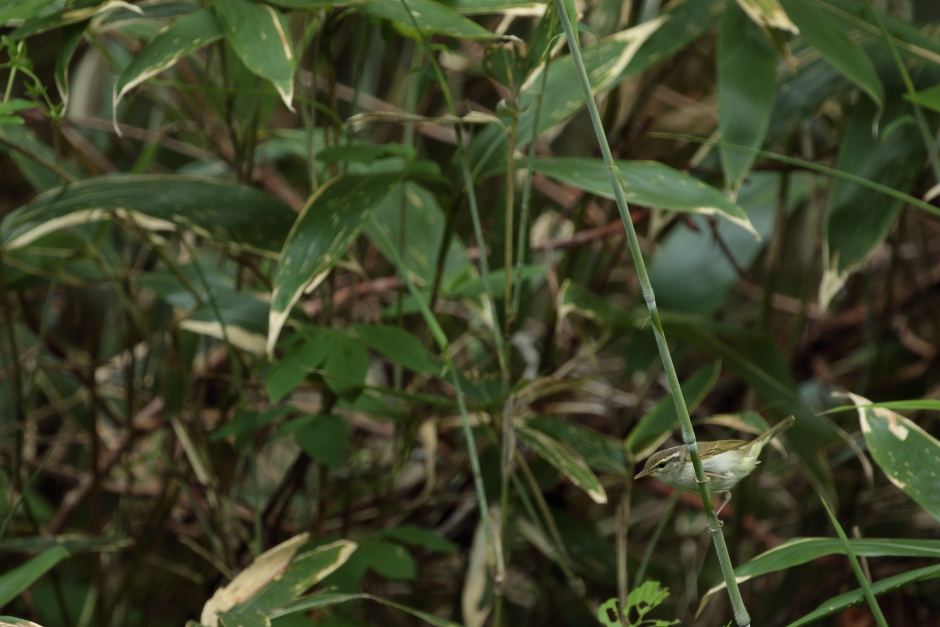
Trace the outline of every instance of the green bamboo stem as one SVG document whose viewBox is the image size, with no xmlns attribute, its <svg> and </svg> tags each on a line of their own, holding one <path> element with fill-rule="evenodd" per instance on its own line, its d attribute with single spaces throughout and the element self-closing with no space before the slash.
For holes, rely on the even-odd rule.
<svg viewBox="0 0 940 627">
<path fill-rule="evenodd" d="M 577 70 L 591 120 L 608 169 L 615 198 L 625 228 L 644 299 L 649 310 L 655 338 L 669 383 L 670 392 L 674 401 L 679 418 L 683 441 L 688 448 L 705 509 L 708 515 L 708 529 L 712 535 L 724 579 L 726 583 L 733 608 L 735 620 L 740 627 L 750 627 L 750 618 L 738 588 L 725 541 L 713 506 L 688 410 L 682 394 L 678 378 L 663 330 L 652 287 L 629 211 L 625 195 L 625 185 L 622 176 L 613 159 L 593 94 L 589 78 L 581 56 L 580 44 L 562 0 L 554 0 L 555 6 L 561 20 L 575 66 Z"/>
</svg>

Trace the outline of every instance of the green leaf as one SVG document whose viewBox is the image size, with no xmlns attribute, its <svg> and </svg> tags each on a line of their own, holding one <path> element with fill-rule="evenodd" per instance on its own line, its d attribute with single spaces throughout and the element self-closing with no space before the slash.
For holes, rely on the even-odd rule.
<svg viewBox="0 0 940 627">
<path fill-rule="evenodd" d="M 416 575 L 415 563 L 409 553 L 400 545 L 395 543 L 376 540 L 363 540 L 359 546 L 359 557 L 365 559 L 369 567 L 384 577 L 395 580 L 414 580 Z"/>
<path fill-rule="evenodd" d="M 63 27 L 56 60 L 54 79 L 60 95 L 63 110 L 67 109 L 69 97 L 69 88 L 68 69 L 72 58 L 84 34 L 88 23 L 78 23 Z"/>
<path fill-rule="evenodd" d="M 434 531 L 412 525 L 400 525 L 393 528 L 384 530 L 381 535 L 385 538 L 406 544 L 423 547 L 433 551 L 444 553 L 453 553 L 459 550 L 460 546 L 444 538 Z"/>
<path fill-rule="evenodd" d="M 374 325 L 353 325 L 354 330 L 361 340 L 383 354 L 394 362 L 413 371 L 438 376 L 441 371 L 442 365 L 439 360 L 434 357 L 415 336 L 397 327 Z"/>
<path fill-rule="evenodd" d="M 317 160 L 329 162 L 343 162 L 370 164 L 377 159 L 392 157 L 401 157 L 407 160 L 414 160 L 417 151 L 411 146 L 406 146 L 402 144 L 392 143 L 382 145 L 376 144 L 356 143 L 358 144 L 333 146 L 320 150 L 316 155 Z"/>
<path fill-rule="evenodd" d="M 638 587 L 630 591 L 627 601 L 627 614 L 629 615 L 631 609 L 635 611 L 639 617 L 639 622 L 644 622 L 644 618 L 646 614 L 661 604 L 669 595 L 669 589 L 660 587 L 660 583 L 656 581 L 647 581 Z M 680 622 L 677 620 L 672 622 L 666 621 L 657 621 L 658 624 L 665 625 L 670 625 Z"/>
<path fill-rule="evenodd" d="M 267 614 L 293 601 L 307 590 L 345 563 L 357 548 L 357 544 L 347 540 L 340 540 L 313 549 L 295 554 L 285 569 L 272 579 L 248 600 L 233 608 L 239 612 L 259 612 Z M 255 560 L 256 564 L 263 555 Z"/>
<path fill-rule="evenodd" d="M 292 434 L 296 442 L 306 454 L 315 460 L 333 468 L 338 467 L 343 461 L 345 449 L 348 439 L 349 427 L 346 419 L 335 415 L 310 415 L 297 418 L 286 423 L 279 431 L 279 435 Z"/>
<path fill-rule="evenodd" d="M 173 22 L 161 30 L 133 59 L 122 71 L 114 84 L 113 93 L 113 107 L 116 111 L 118 104 L 125 94 L 138 85 L 173 66 L 182 58 L 220 39 L 223 35 L 222 27 L 211 9 L 201 9 Z"/>
<path fill-rule="evenodd" d="M 908 94 L 903 95 L 905 99 L 918 105 L 935 111 L 940 112 L 940 84 L 927 89 L 919 91 L 912 95 Z"/>
<path fill-rule="evenodd" d="M 269 357 L 273 352 L 274 346 L 291 308 L 305 291 L 309 291 L 317 286 L 356 238 L 378 204 L 399 182 L 400 174 L 396 173 L 362 175 L 350 174 L 336 177 L 318 189 L 301 211 L 284 245 L 274 280 L 269 326 L 268 347 Z"/>
<path fill-rule="evenodd" d="M 356 7 L 361 12 L 379 18 L 394 21 L 401 32 L 407 36 L 418 37 L 414 27 L 415 21 L 424 34 L 436 34 L 467 39 L 493 39 L 497 36 L 451 9 L 431 0 L 372 0 Z"/>
<path fill-rule="evenodd" d="M 884 108 L 885 91 L 872 62 L 861 48 L 852 41 L 847 32 L 852 25 L 838 20 L 830 13 L 818 7 L 813 0 L 781 0 L 782 5 L 790 19 L 799 29 L 801 36 L 820 52 L 825 59 L 866 93 L 880 110 Z"/>
<path fill-rule="evenodd" d="M 621 615 L 619 609 L 619 602 L 617 598 L 612 598 L 599 606 L 597 613 L 598 621 L 605 627 L 622 627 Z M 613 618 L 610 616 L 613 612 Z"/>
<path fill-rule="evenodd" d="M 14 113 L 18 111 L 36 108 L 42 106 L 37 102 L 23 99 L 13 98 L 6 101 L 0 102 L 0 115 L 6 115 Z"/>
<path fill-rule="evenodd" d="M 940 442 L 912 421 L 886 408 L 859 407 L 858 412 L 860 425 L 872 456 L 889 480 L 940 521 L 940 492 L 937 488 L 940 483 Z M 850 398 L 858 405 L 867 405 L 870 401 L 850 393 Z"/>
<path fill-rule="evenodd" d="M 14 41 L 40 33 L 88 20 L 93 17 L 110 11 L 126 9 L 128 3 L 118 0 L 109 0 L 97 5 L 77 8 L 73 7 L 58 11 L 49 15 L 27 20 L 13 31 L 9 36 Z M 138 7 L 134 7 L 139 12 L 144 12 Z"/>
<path fill-rule="evenodd" d="M 299 345 L 295 347 L 283 358 L 271 367 L 267 375 L 266 384 L 270 400 L 274 403 L 278 401 L 302 382 L 309 372 L 320 367 L 326 359 L 330 348 L 329 332 L 319 333 L 307 338 Z"/>
<path fill-rule="evenodd" d="M 624 443 L 624 450 L 635 460 L 651 454 L 676 427 L 679 420 L 674 401 L 671 396 L 665 396 L 652 411 L 644 416 L 630 432 Z M 680 386 L 690 414 L 700 404 L 711 390 L 721 373 L 721 362 L 717 361 L 697 371 Z"/>
<path fill-rule="evenodd" d="M 723 142 L 759 149 L 762 145 L 769 125 L 775 95 L 777 55 L 761 29 L 741 9 L 735 1 L 728 5 L 721 21 L 717 48 L 719 128 Z M 720 153 L 727 188 L 736 191 L 754 163 L 757 155 L 721 147 Z"/>
<path fill-rule="evenodd" d="M 28 588 L 38 579 L 64 559 L 69 556 L 69 552 L 60 545 L 45 551 L 21 566 L 8 570 L 0 576 L 0 607 L 4 606 Z"/>
<path fill-rule="evenodd" d="M 358 599 L 368 599 L 403 611 L 419 618 L 436 627 L 462 627 L 456 623 L 397 603 L 365 593 L 346 594 L 327 592 L 329 593 L 317 594 L 300 600 L 270 614 L 270 618 L 277 618 L 292 614 L 330 606 Z"/>
<path fill-rule="evenodd" d="M 617 439 L 587 427 L 568 421 L 540 416 L 534 416 L 526 419 L 526 425 L 542 432 L 558 441 L 564 442 L 581 456 L 590 468 L 598 472 L 613 472 L 621 474 L 626 474 L 626 463 L 622 445 Z"/>
<path fill-rule="evenodd" d="M 267 4 L 245 0 L 216 0 L 214 8 L 227 41 L 244 64 L 251 72 L 271 82 L 277 90 L 286 106 L 293 111 L 292 101 L 294 90 L 293 80 L 295 61 L 289 26 L 279 12 Z"/>
<path fill-rule="evenodd" d="M 57 188 L 65 183 L 82 178 L 82 173 L 68 162 L 57 158 L 55 151 L 32 131 L 21 125 L 3 124 L 0 129 L 5 138 L 20 150 L 0 144 L 0 150 L 9 151 L 11 157 L 24 176 L 37 192 L 41 193 Z M 21 122 L 22 118 L 15 118 Z"/>
<path fill-rule="evenodd" d="M 738 0 L 737 4 L 742 8 L 747 15 L 754 23 L 763 27 L 770 27 L 793 32 L 795 34 L 799 34 L 798 30 L 790 20 L 780 5 L 779 0 Z"/>
<path fill-rule="evenodd" d="M 513 93 L 517 93 L 524 81 L 527 73 L 528 67 L 522 46 L 515 42 L 500 43 L 493 43 L 484 50 L 483 69 L 488 75 Z"/>
<path fill-rule="evenodd" d="M 213 337 L 222 340 L 228 339 L 232 345 L 258 355 L 265 353 L 269 307 L 267 303 L 244 293 L 224 292 L 214 294 L 215 306 L 208 299 L 179 323 L 180 328 L 188 331 Z"/>
<path fill-rule="evenodd" d="M 915 181 L 923 166 L 925 155 L 924 145 L 915 123 L 891 127 L 892 123 L 905 118 L 909 113 L 909 106 L 895 94 L 889 99 L 879 125 L 881 130 L 878 136 L 873 135 L 873 127 L 878 111 L 870 101 L 861 99 L 852 110 L 839 152 L 837 169 L 906 193 Z M 856 184 L 835 178 L 828 199 L 827 243 L 828 257 L 826 272 L 819 289 L 820 306 L 826 307 L 851 274 L 865 262 L 893 228 L 903 204 L 900 200 L 886 198 Z"/>
<path fill-rule="evenodd" d="M 830 538 L 814 537 L 791 539 L 757 556 L 735 568 L 735 577 L 739 584 L 755 577 L 805 564 L 824 556 L 835 554 L 845 555 L 845 549 L 840 538 Z M 915 557 L 940 558 L 940 540 L 902 539 L 849 539 L 851 546 L 856 555 L 868 557 Z M 709 590 L 701 599 L 699 613 L 712 595 L 726 588 L 724 581 Z"/>
<path fill-rule="evenodd" d="M 329 348 L 326 358 L 321 366 L 325 383 L 340 397 L 350 398 L 358 395 L 364 385 L 369 366 L 369 358 L 367 350 L 362 342 L 342 332 L 331 332 L 329 336 Z"/>
<path fill-rule="evenodd" d="M 787 627 L 800 627 L 841 611 L 846 608 L 861 603 L 864 599 L 864 593 L 860 588 L 831 598 L 814 611 L 789 624 Z M 871 587 L 872 591 L 876 596 L 893 591 L 905 585 L 918 581 L 940 577 L 940 565 L 936 565 L 913 570 L 872 583 Z"/>
<path fill-rule="evenodd" d="M 232 246 L 272 256 L 279 250 L 296 214 L 286 205 L 254 188 L 201 177 L 173 175 L 148 175 L 122 176 L 97 177 L 40 195 L 29 204 L 8 214 L 0 225 L 4 250 L 11 250 L 25 246 L 47 233 L 73 226 L 121 217 L 132 220 L 143 229 L 163 231 L 181 228 Z"/>
<path fill-rule="evenodd" d="M 695 178 L 656 161 L 616 161 L 627 186 L 626 197 L 629 203 L 677 211 L 712 215 L 717 214 L 756 234 L 744 210 L 716 189 Z M 556 157 L 551 158 L 535 158 L 534 163 L 535 171 L 564 182 L 586 191 L 608 198 L 614 198 L 609 171 L 601 158 L 572 158 Z"/>
<path fill-rule="evenodd" d="M 834 413 L 851 409 L 852 410 L 864 408 L 876 408 L 899 409 L 940 411 L 940 401 L 931 399 L 916 399 L 912 400 L 894 401 L 879 403 L 873 403 L 862 405 L 845 405 L 830 409 L 821 413 L 825 414 Z"/>
<path fill-rule="evenodd" d="M 516 428 L 517 436 L 541 457 L 553 466 L 576 485 L 582 489 L 597 503 L 607 503 L 607 495 L 600 483 L 583 458 L 573 449 L 538 430 L 529 428 L 523 425 Z"/>
<path fill-rule="evenodd" d="M 5 5 L 3 9 L 0 9 L 0 24 L 6 24 L 13 20 L 30 20 L 34 18 L 48 6 L 53 0 L 12 0 Z"/>
</svg>

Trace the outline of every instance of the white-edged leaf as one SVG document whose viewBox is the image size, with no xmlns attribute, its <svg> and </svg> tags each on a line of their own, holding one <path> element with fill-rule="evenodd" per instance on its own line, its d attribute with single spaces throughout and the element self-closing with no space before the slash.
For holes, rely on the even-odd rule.
<svg viewBox="0 0 940 627">
<path fill-rule="evenodd" d="M 379 174 L 349 174 L 336 177 L 319 188 L 303 207 L 283 247 L 279 264 L 275 275 L 271 306 L 267 349 L 270 357 L 291 308 L 305 291 L 311 290 L 317 286 L 360 233 L 375 207 L 400 181 L 401 173 L 383 173 Z"/>
<path fill-rule="evenodd" d="M 755 234 L 754 229 L 744 210 L 718 190 L 695 178 L 656 161 L 616 161 L 627 187 L 626 194 L 628 202 L 656 208 L 710 215 L 719 215 Z M 609 171 L 602 159 L 585 157 L 546 157 L 534 159 L 534 167 L 536 171 L 589 192 L 613 199 L 613 191 Z"/>
<path fill-rule="evenodd" d="M 407 9 L 402 0 L 371 0 L 357 7 L 359 11 L 375 17 L 393 21 L 401 31 L 412 36 L 418 36 L 413 27 L 416 22 L 423 33 L 431 33 L 466 39 L 494 39 L 496 35 L 443 4 L 429 0 L 407 0 Z"/>
<path fill-rule="evenodd" d="M 530 447 L 541 457 L 588 494 L 597 503 L 603 504 L 607 502 L 607 495 L 597 478 L 583 458 L 573 449 L 542 432 L 520 424 L 516 430 L 518 437 Z"/>
<path fill-rule="evenodd" d="M 114 84 L 113 95 L 113 108 L 116 110 L 118 104 L 125 94 L 135 87 L 148 79 L 157 75 L 176 64 L 180 59 L 223 37 L 222 27 L 211 9 L 201 9 L 173 22 L 160 31 L 122 71 Z"/>
<path fill-rule="evenodd" d="M 881 407 L 858 407 L 858 413 L 860 425 L 871 455 L 890 481 L 920 505 L 926 511 L 940 521 L 940 446 L 940 442 L 911 420 L 889 409 Z M 867 405 L 871 402 L 855 394 L 849 394 L 849 398 L 857 405 Z"/>
<path fill-rule="evenodd" d="M 115 218 L 133 221 L 139 227 L 150 230 L 190 230 L 204 237 L 270 256 L 277 255 L 296 216 L 295 212 L 278 200 L 256 189 L 224 181 L 192 176 L 170 175 L 117 175 L 98 177 L 44 193 L 27 205 L 12 212 L 0 223 L 0 235 L 5 251 L 25 247 L 45 234 L 73 226 Z"/>
<path fill-rule="evenodd" d="M 292 101 L 294 90 L 293 79 L 295 67 L 294 52 L 289 30 L 279 11 L 264 3 L 247 0 L 216 0 L 214 8 L 226 38 L 240 59 L 251 72 L 270 81 L 276 89 L 287 107 L 293 111 Z"/>
</svg>

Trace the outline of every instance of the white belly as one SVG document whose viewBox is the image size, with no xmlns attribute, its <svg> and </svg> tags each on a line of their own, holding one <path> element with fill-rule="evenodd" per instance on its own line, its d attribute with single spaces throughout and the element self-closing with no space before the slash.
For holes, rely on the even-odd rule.
<svg viewBox="0 0 940 627">
<path fill-rule="evenodd" d="M 703 468 L 708 478 L 707 486 L 710 492 L 721 492 L 730 491 L 738 482 L 751 473 L 759 462 L 756 456 L 743 454 L 740 449 L 725 452 L 707 459 L 703 461 Z M 681 482 L 666 482 L 681 490 L 698 494 L 698 487 L 691 464 L 688 464 L 683 474 Z"/>
</svg>

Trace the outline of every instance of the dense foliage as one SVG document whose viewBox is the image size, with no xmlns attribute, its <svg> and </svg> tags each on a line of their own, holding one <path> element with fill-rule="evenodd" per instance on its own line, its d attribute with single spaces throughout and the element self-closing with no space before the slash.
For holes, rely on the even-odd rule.
<svg viewBox="0 0 940 627">
<path fill-rule="evenodd" d="M 792 414 L 797 421 L 720 514 L 746 608 L 756 625 L 940 625 L 940 316 L 940 154 L 940 12 L 934 0 L 651 0 L 633 1 L 417 0 L 5 0 L 0 7 L 0 181 L 0 613 L 51 627 L 178 625 L 546 625 L 725 625 L 733 618 L 700 498 L 633 475 L 650 452 L 681 443 L 667 376 L 676 373 L 700 439 L 752 438 Z M 651 317 L 594 129 L 605 133 L 622 178 L 675 370 L 660 360 Z M 585 68 L 601 117 L 589 115 L 563 21 L 577 23 Z"/>
</svg>

